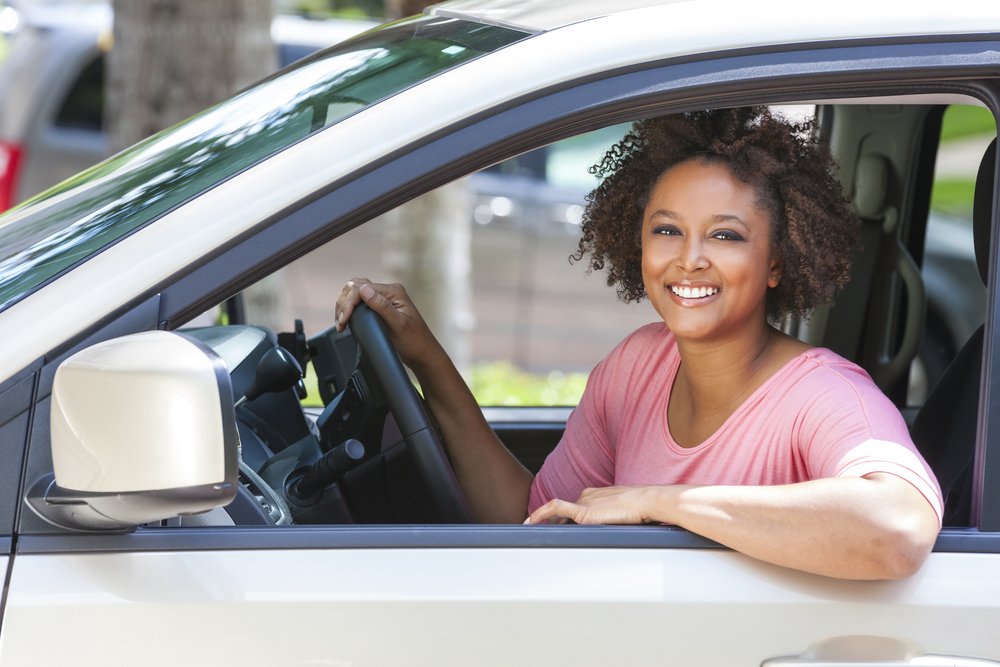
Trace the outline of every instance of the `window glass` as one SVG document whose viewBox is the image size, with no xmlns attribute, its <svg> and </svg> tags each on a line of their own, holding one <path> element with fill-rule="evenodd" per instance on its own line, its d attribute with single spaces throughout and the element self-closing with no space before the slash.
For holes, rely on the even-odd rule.
<svg viewBox="0 0 1000 667">
<path fill-rule="evenodd" d="M 424 16 L 409 19 L 366 33 L 302 61 L 221 104 L 151 138 L 49 190 L 0 217 L 0 309 L 7 306 L 56 275 L 175 206 L 258 161 L 361 108 L 462 63 L 526 37 L 526 33 L 454 19 Z"/>
</svg>

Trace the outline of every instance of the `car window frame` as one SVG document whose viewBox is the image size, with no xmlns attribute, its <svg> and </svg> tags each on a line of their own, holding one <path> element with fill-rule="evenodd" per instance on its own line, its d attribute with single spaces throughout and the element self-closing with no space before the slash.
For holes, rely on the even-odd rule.
<svg viewBox="0 0 1000 667">
<path fill-rule="evenodd" d="M 480 115 L 443 130 L 332 183 L 315 197 L 301 202 L 167 280 L 149 292 L 159 295 L 158 327 L 171 329 L 321 244 L 395 206 L 403 198 L 414 197 L 458 177 L 533 148 L 598 127 L 657 114 L 739 104 L 792 102 L 801 100 L 950 92 L 980 98 L 1000 117 L 997 64 L 985 64 L 975 55 L 985 49 L 999 50 L 1000 42 L 994 35 L 987 40 L 944 38 L 932 44 L 895 40 L 777 49 L 755 49 L 674 60 L 604 73 L 515 100 L 499 113 Z M 514 526 L 401 527 L 397 526 L 297 526 L 260 529 L 242 528 L 150 529 L 124 535 L 22 535 L 19 552 L 108 549 L 269 548 L 455 546 L 537 547 L 709 547 L 715 544 L 684 531 L 649 527 L 580 526 L 535 530 Z M 992 239 L 987 328 L 977 454 L 977 500 L 985 511 L 978 528 L 944 530 L 939 538 L 936 551 L 1000 552 L 1000 444 L 988 434 L 1000 432 L 1000 392 L 988 391 L 993 378 L 1000 378 L 1000 360 L 993 355 L 993 342 L 1000 333 L 995 285 L 998 238 Z M 991 81 L 945 81 L 957 74 Z"/>
</svg>

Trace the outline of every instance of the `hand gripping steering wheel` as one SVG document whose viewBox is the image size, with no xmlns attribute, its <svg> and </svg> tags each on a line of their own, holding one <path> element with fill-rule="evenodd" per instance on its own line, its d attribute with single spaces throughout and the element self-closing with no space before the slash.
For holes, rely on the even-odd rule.
<svg viewBox="0 0 1000 667">
<path fill-rule="evenodd" d="M 415 468 L 426 484 L 432 504 L 440 521 L 444 523 L 475 523 L 473 516 L 422 401 L 405 370 L 380 316 L 361 302 L 354 308 L 350 321 L 350 328 L 356 341 L 383 390 L 385 399 L 409 451 Z"/>
</svg>

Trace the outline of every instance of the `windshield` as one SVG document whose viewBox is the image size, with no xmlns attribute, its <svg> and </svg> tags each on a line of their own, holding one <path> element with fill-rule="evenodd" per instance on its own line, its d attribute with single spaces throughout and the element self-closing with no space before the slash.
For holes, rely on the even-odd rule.
<svg viewBox="0 0 1000 667">
<path fill-rule="evenodd" d="M 367 106 L 451 68 L 529 36 L 518 31 L 450 18 L 420 16 L 376 29 L 310 57 L 226 101 L 163 132 L 58 185 L 0 217 L 0 311 L 64 271 L 188 199 L 257 162 Z"/>
</svg>

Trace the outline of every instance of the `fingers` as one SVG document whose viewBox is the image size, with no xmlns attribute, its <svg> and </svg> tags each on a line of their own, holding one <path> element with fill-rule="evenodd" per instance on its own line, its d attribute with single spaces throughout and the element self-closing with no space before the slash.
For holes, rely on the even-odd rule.
<svg viewBox="0 0 1000 667">
<path fill-rule="evenodd" d="M 550 524 L 557 523 L 567 523 L 568 521 L 581 522 L 576 519 L 582 514 L 583 508 L 577 504 L 558 499 L 554 499 L 531 513 L 523 525 L 533 525 L 548 520 Z M 553 521 L 554 517 L 558 521 Z"/>
<path fill-rule="evenodd" d="M 362 302 L 362 298 L 360 293 L 363 286 L 372 284 L 367 278 L 353 278 L 347 282 L 337 300 L 335 307 L 335 315 L 337 331 L 342 332 L 350 318 L 354 308 L 357 304 Z"/>
<path fill-rule="evenodd" d="M 376 311 L 391 328 L 395 325 L 406 326 L 414 321 L 422 321 L 403 287 L 398 284 L 376 284 L 365 278 L 354 278 L 346 283 L 336 303 L 335 310 L 336 331 L 342 332 L 349 321 L 355 307 L 360 303 L 364 303 Z"/>
<path fill-rule="evenodd" d="M 651 518 L 651 503 L 655 503 L 658 496 L 654 491 L 663 487 L 604 487 L 584 489 L 575 503 L 556 498 L 536 510 L 525 520 L 525 525 L 532 525 L 548 520 L 549 524 L 570 520 L 578 524 L 639 524 L 662 520 Z"/>
<path fill-rule="evenodd" d="M 369 284 L 365 284 L 360 287 L 359 293 L 362 300 L 385 320 L 392 316 L 396 315 L 396 309 L 391 301 L 385 295 L 374 289 L 373 285 Z"/>
</svg>

